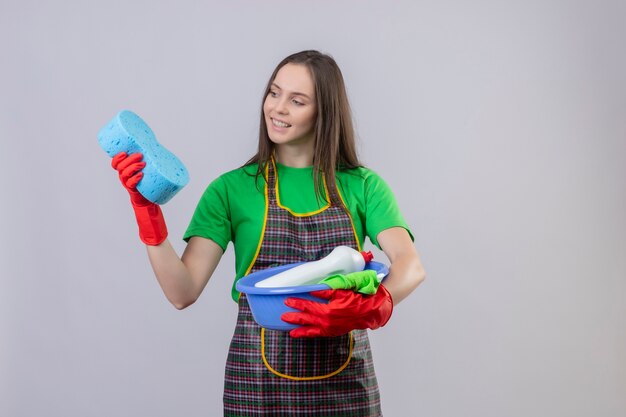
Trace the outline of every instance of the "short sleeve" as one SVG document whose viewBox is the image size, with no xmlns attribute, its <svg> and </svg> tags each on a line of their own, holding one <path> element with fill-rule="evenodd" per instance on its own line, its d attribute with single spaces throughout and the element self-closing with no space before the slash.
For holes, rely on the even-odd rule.
<svg viewBox="0 0 626 417">
<path fill-rule="evenodd" d="M 202 196 L 196 208 L 192 218 L 183 238 L 186 241 L 195 236 L 203 237 L 214 241 L 225 251 L 228 244 L 232 236 L 230 209 L 228 202 L 228 197 L 227 188 L 222 178 L 223 177 L 219 177 L 208 186 Z"/>
<path fill-rule="evenodd" d="M 403 227 L 409 234 L 411 240 L 415 240 L 405 220 L 401 213 L 396 199 L 392 191 L 385 181 L 380 176 L 373 172 L 367 178 L 365 184 L 365 225 L 366 233 L 372 243 L 380 248 L 377 238 L 378 234 L 384 230 L 394 227 Z"/>
</svg>

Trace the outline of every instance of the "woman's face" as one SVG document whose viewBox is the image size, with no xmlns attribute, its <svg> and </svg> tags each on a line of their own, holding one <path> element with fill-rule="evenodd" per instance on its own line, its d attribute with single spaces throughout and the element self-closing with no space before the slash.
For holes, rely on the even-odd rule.
<svg viewBox="0 0 626 417">
<path fill-rule="evenodd" d="M 303 65 L 290 63 L 283 66 L 278 72 L 271 86 L 270 91 L 264 101 L 263 110 L 268 133 L 270 140 L 278 146 L 287 144 L 292 145 L 308 144 L 313 140 L 316 115 L 315 89 L 312 77 L 307 67 Z"/>
</svg>

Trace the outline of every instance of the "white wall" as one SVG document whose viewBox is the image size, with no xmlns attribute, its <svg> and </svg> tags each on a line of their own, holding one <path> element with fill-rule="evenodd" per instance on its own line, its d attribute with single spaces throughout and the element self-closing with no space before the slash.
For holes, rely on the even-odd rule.
<svg viewBox="0 0 626 417">
<path fill-rule="evenodd" d="M 412 228 L 428 274 L 427 282 L 397 308 L 389 325 L 371 334 L 385 416 L 614 417 L 626 415 L 626 202 L 626 102 L 625 3 L 620 1 L 390 2 L 361 1 L 163 2 L 0 1 L 0 173 L 2 180 L 0 214 L 0 416 L 220 416 L 224 361 L 237 310 L 228 293 L 235 272 L 232 246 L 197 304 L 181 312 L 168 305 L 152 274 L 126 196 L 95 138 L 98 131 L 120 108 L 135 110 L 150 124 L 160 141 L 185 161 L 193 179 L 164 209 L 173 243 L 182 252 L 182 235 L 203 189 L 214 177 L 243 163 L 255 150 L 262 89 L 274 66 L 286 55 L 309 47 L 333 54 L 344 72 L 356 120 L 363 160 L 390 183 Z"/>
</svg>

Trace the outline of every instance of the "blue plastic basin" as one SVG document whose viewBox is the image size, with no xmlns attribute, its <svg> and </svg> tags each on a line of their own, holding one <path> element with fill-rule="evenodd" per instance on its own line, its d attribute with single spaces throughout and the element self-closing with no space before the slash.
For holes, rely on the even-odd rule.
<svg viewBox="0 0 626 417">
<path fill-rule="evenodd" d="M 284 304 L 285 299 L 289 297 L 296 297 L 326 303 L 326 300 L 314 297 L 309 292 L 329 289 L 330 287 L 325 284 L 271 288 L 265 288 L 255 287 L 255 283 L 281 272 L 302 264 L 302 262 L 267 269 L 255 272 L 240 279 L 235 286 L 238 291 L 246 294 L 252 314 L 256 322 L 261 326 L 268 329 L 288 331 L 300 326 L 280 320 L 281 315 L 286 312 L 297 312 L 298 310 L 289 307 Z M 372 261 L 366 264 L 365 269 L 376 271 L 379 277 L 385 278 L 389 272 L 387 266 L 378 262 Z"/>
</svg>

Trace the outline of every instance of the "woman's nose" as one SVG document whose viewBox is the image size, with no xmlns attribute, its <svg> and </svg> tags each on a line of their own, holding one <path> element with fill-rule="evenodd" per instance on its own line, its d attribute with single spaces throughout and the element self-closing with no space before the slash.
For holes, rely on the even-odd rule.
<svg viewBox="0 0 626 417">
<path fill-rule="evenodd" d="M 287 100 L 282 98 L 278 100 L 276 104 L 276 111 L 281 114 L 285 114 L 288 113 Z"/>
</svg>

